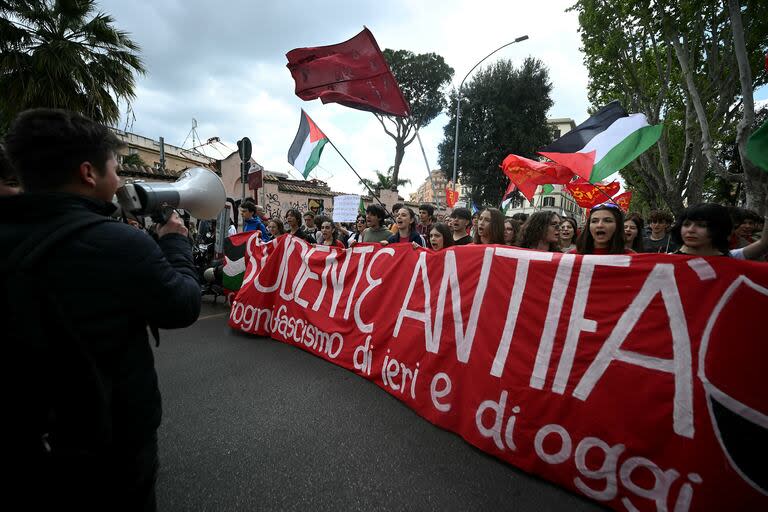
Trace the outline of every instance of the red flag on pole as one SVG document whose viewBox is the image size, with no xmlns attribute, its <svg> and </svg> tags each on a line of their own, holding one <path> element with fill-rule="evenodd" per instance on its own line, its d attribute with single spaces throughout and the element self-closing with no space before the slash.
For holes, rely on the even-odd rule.
<svg viewBox="0 0 768 512">
<path fill-rule="evenodd" d="M 450 185 L 445 187 L 446 198 L 446 202 L 448 207 L 453 208 L 458 200 L 459 198 L 459 192 L 452 189 Z"/>
<path fill-rule="evenodd" d="M 573 172 L 565 166 L 552 162 L 540 162 L 511 154 L 506 157 L 501 165 L 502 170 L 517 187 L 524 196 L 530 201 L 535 193 L 537 186 L 545 184 L 564 184 L 569 182 L 574 176 Z"/>
<path fill-rule="evenodd" d="M 401 92 L 371 32 L 366 28 L 357 35 L 343 43 L 318 47 L 300 48 L 289 51 L 286 55 L 288 62 L 287 66 L 295 81 L 295 94 L 305 101 L 320 98 L 323 103 L 338 103 L 351 108 L 369 111 L 383 115 L 406 116 L 410 114 L 409 106 Z"/>
<path fill-rule="evenodd" d="M 631 203 L 632 195 L 632 191 L 627 191 L 623 193 L 614 197 L 613 200 L 615 204 L 616 204 L 626 213 L 628 212 Z"/>
<path fill-rule="evenodd" d="M 586 180 L 580 178 L 570 183 L 566 184 L 566 188 L 580 207 L 588 209 L 602 203 L 613 201 L 612 197 L 620 190 L 620 184 L 616 181 L 606 184 L 593 184 Z"/>
</svg>

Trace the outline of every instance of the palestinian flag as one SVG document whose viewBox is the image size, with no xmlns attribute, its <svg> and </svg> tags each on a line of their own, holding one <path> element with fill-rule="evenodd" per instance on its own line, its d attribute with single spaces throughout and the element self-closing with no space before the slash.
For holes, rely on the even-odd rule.
<svg viewBox="0 0 768 512">
<path fill-rule="evenodd" d="M 305 179 L 313 168 L 318 165 L 322 151 L 328 139 L 306 113 L 302 108 L 299 129 L 291 146 L 288 153 L 288 162 L 294 166 L 298 171 L 302 173 Z"/>
<path fill-rule="evenodd" d="M 258 232 L 253 231 L 236 234 L 224 239 L 224 252 L 225 262 L 223 268 L 222 285 L 226 290 L 233 291 L 237 291 L 241 287 L 246 267 L 245 260 L 247 243 L 251 236 L 256 236 Z"/>
<path fill-rule="evenodd" d="M 746 154 L 749 160 L 755 165 L 768 172 L 768 120 L 756 131 L 748 139 L 746 147 Z M 767 66 L 768 64 L 768 55 L 767 58 Z"/>
<path fill-rule="evenodd" d="M 599 182 L 626 166 L 655 143 L 661 136 L 663 125 L 650 126 L 644 114 L 628 114 L 618 101 L 614 101 L 599 110 L 587 120 L 551 144 L 539 150 L 539 154 L 569 168 L 577 175 L 593 183 Z"/>
<path fill-rule="evenodd" d="M 510 181 L 510 182 L 503 196 L 501 204 L 501 211 L 506 215 L 510 205 L 513 198 L 514 193 L 517 188 L 514 182 Z"/>
</svg>

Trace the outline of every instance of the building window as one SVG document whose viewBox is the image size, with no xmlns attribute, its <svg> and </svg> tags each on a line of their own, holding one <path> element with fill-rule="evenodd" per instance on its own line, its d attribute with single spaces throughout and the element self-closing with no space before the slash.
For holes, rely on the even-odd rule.
<svg viewBox="0 0 768 512">
<path fill-rule="evenodd" d="M 546 207 L 553 207 L 555 202 L 555 198 L 553 197 L 549 196 L 543 198 L 543 206 Z"/>
<path fill-rule="evenodd" d="M 554 139 L 557 139 L 561 137 L 561 130 L 558 129 L 554 129 L 554 134 L 553 132 Z"/>
</svg>

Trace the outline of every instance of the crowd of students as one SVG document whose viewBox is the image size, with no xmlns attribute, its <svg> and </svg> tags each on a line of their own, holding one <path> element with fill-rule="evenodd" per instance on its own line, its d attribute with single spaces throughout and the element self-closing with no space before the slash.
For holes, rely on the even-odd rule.
<svg viewBox="0 0 768 512">
<path fill-rule="evenodd" d="M 345 226 L 324 215 L 290 209 L 285 216 L 285 224 L 279 219 L 267 219 L 259 206 L 247 200 L 241 206 L 245 231 L 260 230 L 264 241 L 288 232 L 311 243 L 346 248 L 362 242 L 383 244 L 410 243 L 414 248 L 427 247 L 437 251 L 453 246 L 472 244 L 501 244 L 542 251 L 584 254 L 615 254 L 658 253 L 720 256 L 763 261 L 768 250 L 768 228 L 763 218 L 751 211 L 712 203 L 704 203 L 688 207 L 676 219 L 668 212 L 655 210 L 645 219 L 637 213 L 625 214 L 618 205 L 608 202 L 592 207 L 583 226 L 571 217 L 562 217 L 555 212 L 546 210 L 506 217 L 498 208 L 486 208 L 473 215 L 468 208 L 456 208 L 444 219 L 437 220 L 434 207 L 428 203 L 420 205 L 418 213 L 403 204 L 395 204 L 391 213 L 378 204 L 369 205 L 364 216 L 359 214 L 354 225 Z"/>
</svg>

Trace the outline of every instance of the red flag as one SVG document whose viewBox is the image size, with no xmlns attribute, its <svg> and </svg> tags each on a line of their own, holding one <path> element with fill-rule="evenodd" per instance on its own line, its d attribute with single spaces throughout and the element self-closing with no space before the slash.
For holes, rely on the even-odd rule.
<svg viewBox="0 0 768 512">
<path fill-rule="evenodd" d="M 286 55 L 288 62 L 287 66 L 295 81 L 295 94 L 305 101 L 320 98 L 323 103 L 338 103 L 348 107 L 378 113 L 383 115 L 406 116 L 410 114 L 409 106 L 402 94 L 371 32 L 366 27 L 362 32 L 347 41 L 333 45 L 309 48 L 300 48 L 289 51 Z"/>
<path fill-rule="evenodd" d="M 580 178 L 570 183 L 566 184 L 566 188 L 571 194 L 579 206 L 583 208 L 591 208 L 599 204 L 611 201 L 612 196 L 618 192 L 620 188 L 620 184 L 616 181 L 606 184 L 593 184 Z"/>
<path fill-rule="evenodd" d="M 529 201 L 532 199 L 537 187 L 544 184 L 564 184 L 569 182 L 573 177 L 573 172 L 565 166 L 551 162 L 540 162 L 515 155 L 510 153 L 504 160 L 501 166 L 503 171 Z"/>
<path fill-rule="evenodd" d="M 447 185 L 445 189 L 446 197 L 446 202 L 448 207 L 453 208 L 459 198 L 459 192 L 454 190 Z"/>
<path fill-rule="evenodd" d="M 589 180 L 594 165 L 596 152 L 591 151 L 587 153 L 581 153 L 577 152 L 571 153 L 539 152 L 539 154 L 551 160 L 567 167 L 575 174 L 586 180 Z"/>
<path fill-rule="evenodd" d="M 632 197 L 632 191 L 627 191 L 613 198 L 614 203 L 618 205 L 625 213 L 629 211 L 629 209 Z"/>
</svg>

